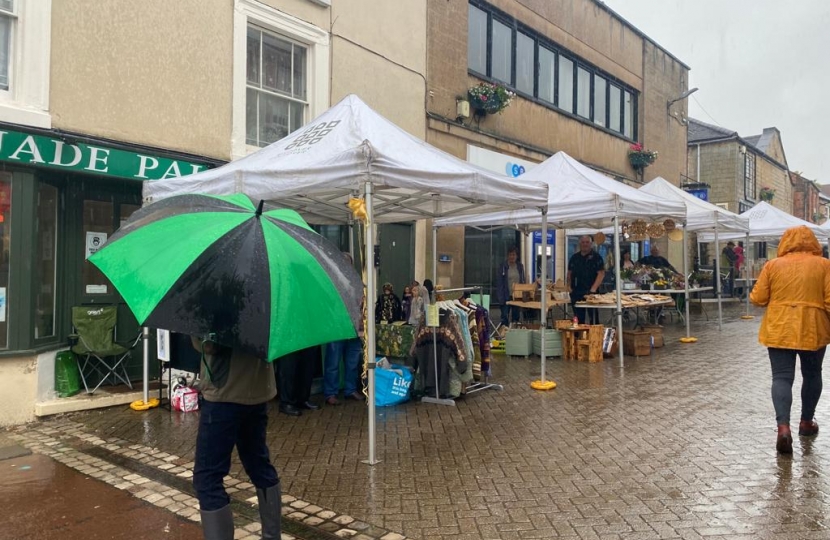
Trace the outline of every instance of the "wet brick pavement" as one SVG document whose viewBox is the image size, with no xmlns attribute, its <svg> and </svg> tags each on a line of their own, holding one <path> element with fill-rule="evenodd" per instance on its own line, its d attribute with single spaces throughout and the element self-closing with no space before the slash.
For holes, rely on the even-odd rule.
<svg viewBox="0 0 830 540">
<path fill-rule="evenodd" d="M 459 401 L 456 408 L 414 403 L 378 411 L 378 456 L 383 462 L 371 468 L 359 461 L 367 457 L 365 407 L 353 402 L 292 418 L 272 412 L 268 440 L 282 478 L 284 493 L 357 519 L 363 529 L 337 533 L 363 540 L 379 536 L 449 540 L 551 538 L 582 539 L 829 539 L 827 510 L 830 433 L 796 441 L 793 457 L 778 457 L 774 451 L 775 421 L 769 394 L 769 370 L 766 352 L 756 341 L 759 319 L 741 322 L 733 305 L 721 332 L 714 322 L 693 321 L 693 334 L 701 340 L 688 346 L 677 342 L 683 327 L 668 325 L 665 346 L 650 357 L 628 358 L 623 369 L 615 358 L 596 364 L 550 360 L 547 371 L 560 387 L 546 394 L 530 390 L 528 383 L 539 376 L 539 358 L 495 360 L 495 378 L 506 386 L 503 392 L 485 391 Z M 192 460 L 198 415 L 113 408 L 35 424 L 40 427 L 70 423 L 104 440 L 116 438 Z M 818 421 L 830 419 L 830 396 L 825 396 L 817 412 Z M 798 419 L 800 381 L 795 382 L 793 416 Z M 231 476 L 241 482 L 247 479 L 236 461 Z"/>
</svg>

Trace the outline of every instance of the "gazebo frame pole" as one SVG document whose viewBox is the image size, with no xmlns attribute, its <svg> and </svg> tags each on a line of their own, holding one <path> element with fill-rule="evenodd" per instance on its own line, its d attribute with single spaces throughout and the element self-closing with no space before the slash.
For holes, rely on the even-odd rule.
<svg viewBox="0 0 830 540">
<path fill-rule="evenodd" d="M 624 367 L 623 336 L 623 319 L 621 287 L 620 250 L 620 238 L 619 217 L 615 214 L 613 223 L 614 225 L 614 236 L 615 281 L 617 330 L 618 336 L 617 336 L 619 351 L 619 359 L 620 367 Z"/>
<path fill-rule="evenodd" d="M 715 243 L 715 282 L 718 311 L 718 329 L 722 331 L 722 292 L 720 256 L 719 233 L 719 228 L 716 224 L 714 237 Z"/>
<path fill-rule="evenodd" d="M 365 182 L 365 206 L 367 216 L 365 230 L 365 246 L 366 284 L 367 290 L 365 299 L 367 316 L 366 327 L 366 359 L 368 378 L 368 402 L 367 406 L 368 414 L 368 459 L 364 462 L 372 466 L 380 462 L 376 457 L 376 421 L 375 388 L 376 347 L 375 340 L 375 297 L 376 293 L 374 259 L 374 227 L 372 199 L 373 195 L 373 186 L 372 182 Z"/>
</svg>

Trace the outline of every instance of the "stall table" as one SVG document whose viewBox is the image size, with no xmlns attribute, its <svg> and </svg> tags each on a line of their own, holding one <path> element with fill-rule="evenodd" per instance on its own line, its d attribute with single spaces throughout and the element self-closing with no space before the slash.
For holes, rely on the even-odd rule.
<svg viewBox="0 0 830 540">
<path fill-rule="evenodd" d="M 685 289 L 644 290 L 637 289 L 635 290 L 624 290 L 620 292 L 623 294 L 673 294 L 685 295 Z M 697 292 L 698 296 L 699 304 L 703 313 L 708 321 L 708 315 L 705 310 L 700 293 L 714 290 L 714 287 L 695 287 L 688 290 L 690 297 Z M 676 312 L 682 321 L 685 322 L 685 316 L 681 305 L 675 307 Z"/>
<path fill-rule="evenodd" d="M 622 310 L 630 309 L 634 309 L 635 311 L 634 327 L 636 328 L 640 322 L 640 308 L 645 308 L 646 310 L 658 307 L 664 307 L 673 304 L 674 300 L 665 300 L 667 301 L 653 302 L 648 304 L 644 304 L 632 306 L 622 306 Z M 576 308 L 613 309 L 616 309 L 616 304 L 603 304 L 584 302 L 577 302 L 575 305 Z M 658 291 L 662 293 L 667 291 Z"/>
<path fill-rule="evenodd" d="M 381 356 L 400 358 L 408 358 L 415 336 L 416 327 L 406 324 L 375 324 L 376 348 L 376 355 Z"/>
</svg>

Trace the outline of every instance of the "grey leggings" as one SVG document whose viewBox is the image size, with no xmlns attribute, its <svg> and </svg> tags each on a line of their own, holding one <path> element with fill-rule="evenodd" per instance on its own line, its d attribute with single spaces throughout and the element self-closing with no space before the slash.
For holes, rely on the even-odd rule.
<svg viewBox="0 0 830 540">
<path fill-rule="evenodd" d="M 790 413 L 792 402 L 792 386 L 794 382 L 796 355 L 800 357 L 803 382 L 801 391 L 802 407 L 801 420 L 812 421 L 822 390 L 822 364 L 826 347 L 822 347 L 815 351 L 773 348 L 768 349 L 772 372 L 772 387 L 771 392 L 778 425 L 790 423 Z"/>
</svg>

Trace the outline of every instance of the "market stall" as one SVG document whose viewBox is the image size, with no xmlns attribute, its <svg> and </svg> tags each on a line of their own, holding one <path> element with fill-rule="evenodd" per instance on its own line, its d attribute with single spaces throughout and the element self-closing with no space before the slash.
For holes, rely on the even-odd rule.
<svg viewBox="0 0 830 540">
<path fill-rule="evenodd" d="M 745 240 L 747 244 L 751 241 L 778 241 L 787 229 L 800 226 L 806 226 L 812 230 L 820 242 L 826 241 L 830 242 L 830 229 L 824 228 L 816 224 L 802 220 L 766 202 L 762 201 L 738 216 L 745 220 L 749 230 L 743 233 L 735 232 L 728 232 L 718 235 L 718 231 L 702 233 L 698 235 L 698 243 L 714 242 L 717 247 L 720 240 Z M 747 314 L 749 309 L 749 288 L 751 276 L 747 276 L 745 285 L 747 290 L 746 298 Z M 719 264 L 720 258 L 719 256 L 714 259 Z M 719 265 L 717 271 L 719 276 L 720 270 Z M 748 263 L 744 267 L 750 267 Z"/>
<path fill-rule="evenodd" d="M 615 236 L 615 270 L 616 282 L 620 283 L 620 272 L 619 233 L 622 220 L 644 218 L 655 220 L 673 219 L 685 221 L 686 207 L 679 202 L 661 199 L 612 179 L 583 165 L 563 152 L 559 152 L 523 175 L 515 182 L 530 181 L 543 181 L 549 185 L 549 199 L 547 205 L 548 221 L 557 228 L 589 227 L 599 229 L 612 225 Z M 436 226 L 489 226 L 534 225 L 539 223 L 538 214 L 524 210 L 512 210 L 507 212 L 486 213 L 460 218 L 438 219 Z M 619 355 L 620 365 L 624 363 L 622 343 L 622 296 L 618 286 L 616 296 L 617 334 L 620 340 Z M 541 361 L 543 373 L 545 368 L 545 358 L 543 354 Z M 543 324 L 546 309 L 542 308 Z M 543 228 L 542 238 L 547 233 Z M 547 265 L 542 265 L 544 280 L 544 269 Z"/>
<path fill-rule="evenodd" d="M 510 179 L 475 166 L 439 150 L 403 130 L 374 111 L 355 95 L 349 95 L 301 129 L 261 150 L 219 168 L 177 179 L 144 183 L 144 196 L 147 204 L 174 195 L 190 193 L 221 194 L 243 193 L 254 199 L 266 200 L 297 211 L 312 224 L 350 224 L 355 216 L 364 223 L 364 254 L 367 320 L 373 323 L 375 318 L 374 228 L 376 224 L 463 215 L 487 211 L 526 209 L 538 217 L 545 209 L 548 199 L 547 185 L 537 181 L 514 182 Z M 375 452 L 375 325 L 370 323 L 366 330 L 367 344 L 369 449 L 368 464 L 377 463 Z"/>
<path fill-rule="evenodd" d="M 691 342 L 689 314 L 689 288 L 690 284 L 688 262 L 688 232 L 702 232 L 711 231 L 714 236 L 716 243 L 720 234 L 747 234 L 749 227 L 746 218 L 740 216 L 720 207 L 698 198 L 675 186 L 661 177 L 657 177 L 639 189 L 641 191 L 668 200 L 672 200 L 682 203 L 686 208 L 686 220 L 682 227 L 683 231 L 683 271 L 684 281 L 686 336 L 684 341 Z M 718 308 L 718 325 L 722 328 L 722 293 L 720 279 L 713 279 Z M 716 257 L 716 265 L 715 276 L 720 276 L 720 257 Z"/>
</svg>

